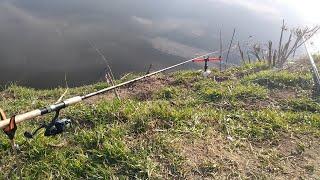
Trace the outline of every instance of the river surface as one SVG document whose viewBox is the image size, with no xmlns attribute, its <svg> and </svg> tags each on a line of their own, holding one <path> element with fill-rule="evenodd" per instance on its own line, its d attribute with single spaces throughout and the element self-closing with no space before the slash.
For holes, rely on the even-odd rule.
<svg viewBox="0 0 320 180">
<path fill-rule="evenodd" d="M 112 1 L 102 0 L 0 0 L 0 85 L 3 87 L 13 82 L 22 85 L 38 88 L 51 88 L 64 85 L 64 78 L 66 74 L 69 86 L 76 86 L 93 83 L 102 79 L 105 73 L 105 62 L 94 48 L 99 49 L 108 61 L 116 77 L 120 76 L 129 72 L 135 72 L 146 71 L 149 65 L 153 63 L 153 69 L 158 69 L 204 53 L 219 49 L 219 30 L 222 30 L 223 48 L 227 47 L 232 35 L 233 28 L 236 28 L 235 42 L 239 41 L 244 46 L 249 43 L 278 39 L 282 19 L 285 18 L 289 24 L 296 25 L 302 21 L 291 8 L 280 4 L 269 3 L 269 0 L 263 1 L 235 0 L 237 1 L 217 0 L 119 0 Z M 230 60 L 234 64 L 240 63 L 235 50 Z M 196 66 L 190 65 L 182 68 L 191 68 Z"/>
</svg>

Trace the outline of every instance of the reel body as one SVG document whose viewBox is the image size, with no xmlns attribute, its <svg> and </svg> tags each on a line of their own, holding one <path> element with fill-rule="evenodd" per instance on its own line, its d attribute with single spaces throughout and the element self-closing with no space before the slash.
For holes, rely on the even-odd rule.
<svg viewBox="0 0 320 180">
<path fill-rule="evenodd" d="M 53 136 L 63 133 L 66 129 L 70 127 L 71 123 L 71 120 L 69 119 L 64 118 L 62 119 L 58 119 L 53 123 L 55 124 L 47 126 L 44 134 L 46 136 Z"/>
<path fill-rule="evenodd" d="M 65 130 L 71 126 L 71 120 L 67 118 L 64 118 L 60 119 L 59 116 L 59 111 L 56 111 L 56 115 L 53 118 L 49 124 L 43 124 L 33 132 L 32 133 L 27 131 L 24 134 L 25 137 L 29 139 L 31 139 L 36 135 L 39 130 L 44 128 L 45 129 L 44 136 L 54 136 L 60 134 L 62 134 Z"/>
</svg>

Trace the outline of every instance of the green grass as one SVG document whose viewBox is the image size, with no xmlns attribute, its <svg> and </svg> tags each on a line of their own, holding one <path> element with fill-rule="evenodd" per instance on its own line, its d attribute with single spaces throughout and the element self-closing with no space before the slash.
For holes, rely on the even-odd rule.
<svg viewBox="0 0 320 180">
<path fill-rule="evenodd" d="M 209 84 L 206 83 L 208 82 L 203 82 L 196 84 L 198 90 L 199 88 L 199 95 L 210 101 L 215 101 L 224 99 L 238 101 L 236 100 L 253 99 L 265 99 L 268 93 L 268 90 L 261 86 L 253 84 L 248 84 L 244 85 L 237 82 L 227 82 L 220 84 L 222 83 L 209 82 Z"/>
<path fill-rule="evenodd" d="M 266 71 L 262 71 L 258 73 L 245 77 L 242 81 L 245 82 L 250 82 L 258 84 L 266 87 L 271 89 L 275 89 L 291 87 L 296 88 L 309 89 L 313 86 L 312 81 L 312 77 L 311 73 L 301 72 L 293 72 L 285 71 L 275 72 L 268 70 Z"/>
<path fill-rule="evenodd" d="M 42 117 L 19 124 L 16 140 L 20 147 L 18 159 L 21 165 L 22 176 L 26 179 L 185 179 L 197 179 L 205 177 L 222 179 L 233 177 L 249 178 L 258 177 L 266 179 L 272 179 L 276 177 L 288 177 L 284 169 L 293 165 L 291 161 L 287 160 L 283 163 L 284 154 L 280 150 L 278 144 L 287 139 L 289 135 L 302 139 L 295 144 L 294 153 L 298 156 L 303 156 L 311 147 L 304 144 L 303 138 L 313 137 L 310 141 L 318 142 L 320 135 L 320 105 L 317 100 L 312 94 L 313 87 L 311 75 L 307 72 L 273 71 L 268 69 L 267 65 L 263 63 L 256 63 L 230 69 L 225 72 L 214 71 L 210 78 L 203 78 L 199 72 L 189 71 L 181 71 L 159 77 L 172 79 L 171 83 L 162 88 L 154 88 L 151 98 L 143 101 L 138 100 L 134 96 L 120 99 L 101 99 L 94 102 L 77 104 L 62 111 L 62 116 L 72 117 L 73 126 L 65 134 L 52 137 L 44 137 L 42 132 L 33 140 L 26 140 L 23 136 L 24 131 L 36 129 L 40 122 L 51 120 L 49 116 Z M 38 90 L 12 85 L 1 91 L 0 106 L 10 115 L 42 107 L 55 102 L 66 89 Z M 4 179 L 9 176 L 13 180 L 18 178 L 17 172 L 13 171 L 16 161 L 10 151 L 10 144 L 5 135 L 0 134 L 0 179 Z M 104 82 L 93 85 L 70 89 L 66 98 L 87 93 L 107 86 Z M 300 163 L 305 172 L 301 177 L 308 178 L 316 176 L 318 172 L 316 164 L 306 164 Z M 288 91 L 301 95 L 289 99 L 273 97 L 274 93 L 280 91 L 284 94 Z M 196 146 L 188 155 L 188 150 L 192 144 L 197 142 L 206 148 Z M 244 157 L 248 157 L 254 164 L 239 161 Z M 256 167 L 249 171 L 244 168 L 247 164 Z M 221 81 L 213 81 L 220 77 L 228 77 Z M 134 78 L 134 74 L 125 78 Z"/>
</svg>

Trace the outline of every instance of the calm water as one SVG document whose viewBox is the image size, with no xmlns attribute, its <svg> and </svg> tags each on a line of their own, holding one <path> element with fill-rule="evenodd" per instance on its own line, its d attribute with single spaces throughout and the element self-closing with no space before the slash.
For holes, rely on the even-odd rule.
<svg viewBox="0 0 320 180">
<path fill-rule="evenodd" d="M 222 29 L 224 48 L 230 40 L 233 28 L 237 29 L 236 41 L 244 42 L 265 41 L 278 38 L 281 20 L 285 17 L 290 25 L 301 21 L 290 8 L 280 6 L 269 8 L 259 5 L 259 1 L 251 1 L 258 3 L 256 7 L 238 0 L 234 2 L 223 0 L 163 0 L 159 1 L 143 0 L 118 0 L 114 1 L 100 0 L 10 0 L 6 1 L 0 0 L 0 85 L 4 86 L 10 82 L 15 82 L 19 84 L 39 88 L 47 88 L 59 86 L 64 84 L 64 77 L 66 73 L 70 85 L 74 86 L 91 83 L 100 80 L 104 75 L 105 63 L 88 42 L 91 42 L 102 51 L 109 61 L 117 77 L 128 72 L 137 71 L 144 71 L 151 63 L 157 69 L 180 61 L 198 54 L 210 51 L 219 47 L 219 29 Z M 235 53 L 230 60 L 237 64 L 238 59 Z"/>
</svg>

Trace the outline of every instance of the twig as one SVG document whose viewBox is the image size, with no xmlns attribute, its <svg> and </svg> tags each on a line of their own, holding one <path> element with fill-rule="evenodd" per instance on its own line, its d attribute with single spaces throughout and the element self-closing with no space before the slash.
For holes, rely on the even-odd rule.
<svg viewBox="0 0 320 180">
<path fill-rule="evenodd" d="M 147 69 L 146 74 L 149 74 L 151 70 L 153 65 L 151 64 L 150 63 L 148 70 Z"/>
<path fill-rule="evenodd" d="M 288 58 L 293 52 L 294 51 L 303 45 L 304 45 L 304 43 L 314 36 L 320 29 L 320 26 L 316 26 L 316 27 L 312 29 L 313 31 L 311 34 L 306 37 L 304 36 L 305 37 L 300 44 L 296 45 L 296 48 L 293 49 L 293 47 L 289 52 L 286 58 Z"/>
<path fill-rule="evenodd" d="M 238 40 L 238 47 L 241 58 L 244 64 L 245 64 L 244 54 L 241 48 L 240 43 Z"/>
<path fill-rule="evenodd" d="M 106 76 L 107 80 L 109 80 L 110 81 L 112 86 L 116 85 L 115 84 L 114 81 L 115 79 L 111 68 L 108 61 L 104 55 L 92 42 L 88 40 L 88 42 L 93 49 L 99 54 L 104 61 L 108 69 L 109 73 L 108 72 L 106 73 L 107 77 Z M 116 97 L 120 100 L 120 97 L 116 89 L 114 89 L 114 93 Z"/>
<path fill-rule="evenodd" d="M 92 42 L 88 40 L 88 42 L 93 49 L 99 54 L 104 61 L 108 69 L 111 74 L 111 77 L 114 81 L 114 78 L 113 73 L 108 61 L 104 55 L 100 50 L 100 49 L 97 48 Z"/>
<path fill-rule="evenodd" d="M 277 50 L 274 50 L 273 59 L 272 66 L 275 67 L 276 65 L 277 54 Z"/>
<path fill-rule="evenodd" d="M 287 29 L 284 19 L 282 25 L 281 30 L 281 32 L 278 50 L 277 55 L 277 66 L 282 67 L 283 67 L 283 65 L 288 59 L 291 55 L 295 56 L 296 52 L 296 50 L 302 46 L 306 41 L 312 37 L 320 30 L 320 26 L 316 26 L 312 28 L 307 27 L 303 28 L 299 27 L 292 30 L 287 41 L 284 43 L 283 41 L 284 33 Z M 294 40 L 293 41 L 293 36 L 295 36 Z"/>
<path fill-rule="evenodd" d="M 128 73 L 126 74 L 122 77 L 119 79 L 122 80 L 124 79 L 133 73 Z"/>
<path fill-rule="evenodd" d="M 259 62 L 261 61 L 261 57 L 258 55 L 261 53 L 261 49 L 260 44 L 255 44 L 253 47 L 253 49 L 252 54 L 255 55 Z"/>
<path fill-rule="evenodd" d="M 249 63 L 251 63 L 251 60 L 250 55 L 248 50 L 247 53 Z"/>
<path fill-rule="evenodd" d="M 272 67 L 272 54 L 273 56 L 272 51 L 272 41 L 269 41 L 268 44 L 268 61 L 269 67 Z"/>
<path fill-rule="evenodd" d="M 278 58 L 277 60 L 279 63 L 280 59 L 282 52 L 281 47 L 282 49 L 282 43 L 283 35 L 285 28 L 285 21 L 283 18 L 283 21 L 281 29 L 281 33 L 279 42 L 278 53 Z"/>
<path fill-rule="evenodd" d="M 106 74 L 106 78 L 107 82 L 110 82 L 113 87 L 115 85 L 113 80 L 112 80 L 111 76 L 107 71 Z M 120 97 L 116 89 L 114 89 L 114 93 L 118 100 L 120 100 Z"/>
<path fill-rule="evenodd" d="M 220 28 L 220 34 L 219 32 L 220 36 L 220 50 L 219 57 L 222 58 L 222 50 L 223 52 L 222 48 L 223 50 L 222 37 L 222 33 Z M 222 70 L 222 61 L 220 61 L 220 73 Z"/>
<path fill-rule="evenodd" d="M 67 76 L 65 73 L 65 85 L 66 89 L 62 95 L 60 97 L 55 103 L 58 103 L 62 101 L 65 96 L 68 92 L 69 89 L 67 80 Z"/>
<path fill-rule="evenodd" d="M 233 42 L 236 30 L 237 29 L 234 29 L 231 41 L 229 47 L 226 58 L 225 71 L 227 68 L 227 67 L 229 55 Z"/>
</svg>

